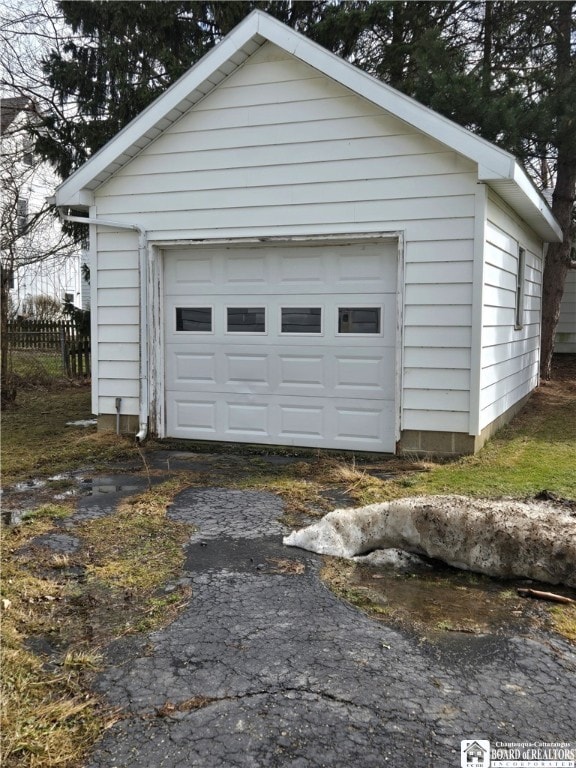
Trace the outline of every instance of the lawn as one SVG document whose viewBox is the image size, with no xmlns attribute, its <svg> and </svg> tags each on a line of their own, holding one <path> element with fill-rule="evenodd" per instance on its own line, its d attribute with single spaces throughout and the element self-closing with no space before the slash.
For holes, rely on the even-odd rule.
<svg viewBox="0 0 576 768">
<path fill-rule="evenodd" d="M 90 388 L 88 384 L 69 385 L 26 388 L 19 391 L 15 405 L 2 414 L 2 470 L 4 486 L 35 476 L 47 476 L 88 466 L 103 466 L 110 462 L 129 458 L 138 454 L 133 440 L 105 433 L 97 434 L 95 427 L 81 427 L 67 426 L 68 422 L 92 419 L 90 403 Z"/>
</svg>

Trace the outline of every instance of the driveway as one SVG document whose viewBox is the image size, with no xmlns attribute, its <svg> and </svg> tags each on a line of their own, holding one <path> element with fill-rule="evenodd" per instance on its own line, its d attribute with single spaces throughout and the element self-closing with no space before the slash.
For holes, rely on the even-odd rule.
<svg viewBox="0 0 576 768">
<path fill-rule="evenodd" d="M 85 765 L 89 768 L 345 768 L 356 765 L 366 768 L 445 768 L 461 765 L 461 739 L 482 739 L 506 742 L 575 742 L 575 648 L 556 636 L 476 636 L 453 633 L 433 645 L 373 620 L 336 598 L 320 581 L 321 557 L 282 546 L 282 500 L 270 493 L 196 487 L 179 494 L 168 516 L 198 526 L 189 544 L 182 579 L 192 587 L 192 598 L 176 620 L 159 632 L 117 641 L 107 651 L 105 671 L 98 676 L 95 686 L 111 705 L 121 708 L 123 716 L 104 736 Z M 83 515 L 89 514 L 89 500 L 84 502 Z"/>
</svg>

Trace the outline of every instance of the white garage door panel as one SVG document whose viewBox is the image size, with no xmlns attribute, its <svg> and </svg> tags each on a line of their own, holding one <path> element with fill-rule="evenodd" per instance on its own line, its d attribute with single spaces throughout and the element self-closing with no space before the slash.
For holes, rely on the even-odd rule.
<svg viewBox="0 0 576 768">
<path fill-rule="evenodd" d="M 164 286 L 166 432 L 172 437 L 393 452 L 395 445 L 396 274 L 397 243 L 347 245 L 279 246 L 240 248 L 205 247 L 165 253 Z M 379 333 L 339 333 L 338 310 L 359 307 L 380 308 Z M 321 313 L 320 333 L 282 333 L 282 308 L 313 308 Z M 227 308 L 265 308 L 265 333 L 227 331 Z M 198 308 L 204 319 L 210 307 L 211 323 L 199 331 L 177 331 L 176 308 Z M 316 313 L 290 313 L 290 325 L 319 320 Z"/>
<path fill-rule="evenodd" d="M 394 358 L 394 349 L 359 349 L 342 352 L 330 350 L 325 347 L 268 349 L 261 347 L 239 346 L 232 351 L 227 348 L 215 348 L 210 344 L 199 344 L 191 351 L 192 344 L 169 345 L 171 362 L 167 367 L 167 391 L 206 392 L 225 394 L 241 393 L 294 395 L 299 396 L 346 397 L 389 400 L 393 399 L 395 382 L 394 369 L 388 362 Z"/>
<path fill-rule="evenodd" d="M 190 397 L 179 395 L 171 400 L 167 418 L 173 425 L 170 436 L 188 439 L 204 439 L 296 445 L 316 447 L 384 451 L 394 443 L 394 407 L 392 402 L 358 403 L 338 399 L 316 404 L 308 398 L 269 396 L 265 402 L 254 403 L 251 395 L 230 396 L 226 399 L 205 393 Z"/>
<path fill-rule="evenodd" d="M 197 252 L 192 260 L 190 249 L 171 251 L 165 267 L 165 280 L 171 295 L 185 295 L 215 292 L 219 294 L 258 293 L 287 294 L 312 293 L 329 294 L 352 291 L 373 293 L 375 280 L 389 291 L 396 292 L 397 243 L 387 243 L 376 246 L 369 244 L 358 244 L 353 246 L 327 245 L 311 247 L 274 245 L 273 250 L 274 256 L 270 259 L 271 250 L 256 252 L 254 247 L 241 248 L 235 246 L 227 249 L 220 247 L 204 248 L 201 257 Z"/>
</svg>

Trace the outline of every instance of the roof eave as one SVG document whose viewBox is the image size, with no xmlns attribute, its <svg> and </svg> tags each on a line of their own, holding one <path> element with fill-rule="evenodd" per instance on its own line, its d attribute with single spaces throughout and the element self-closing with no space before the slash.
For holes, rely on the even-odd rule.
<svg viewBox="0 0 576 768">
<path fill-rule="evenodd" d="M 516 161 L 507 176 L 490 177 L 489 175 L 483 175 L 481 180 L 486 183 L 546 242 L 563 242 L 563 232 L 546 201 L 519 163 Z"/>
</svg>

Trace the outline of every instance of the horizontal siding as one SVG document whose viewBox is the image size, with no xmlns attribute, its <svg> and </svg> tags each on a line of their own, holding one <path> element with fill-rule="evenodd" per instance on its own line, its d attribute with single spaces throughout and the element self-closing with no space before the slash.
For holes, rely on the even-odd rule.
<svg viewBox="0 0 576 768">
<path fill-rule="evenodd" d="M 138 182 L 143 177 L 154 183 L 154 190 L 159 193 L 187 189 L 189 185 L 189 175 L 194 173 L 194 189 L 201 190 L 221 189 L 226 186 L 229 170 L 234 168 L 236 178 L 243 180 L 248 188 L 275 185 L 280 170 L 286 183 L 305 183 L 312 178 L 327 182 L 371 178 L 411 178 L 426 175 L 432 176 L 470 172 L 470 166 L 453 153 L 439 150 L 437 146 L 422 143 L 417 136 L 387 138 L 384 147 L 382 137 L 351 139 L 330 139 L 320 130 L 321 135 L 314 142 L 306 132 L 306 141 L 294 141 L 294 134 L 286 144 L 270 144 L 270 134 L 266 133 L 254 140 L 254 146 L 216 150 L 199 150 L 195 139 L 192 150 L 189 139 L 181 149 L 174 147 L 172 153 L 153 156 L 146 163 L 143 157 L 136 158 L 121 177 L 113 177 L 106 185 L 106 194 L 113 195 L 138 194 Z M 251 169 L 250 162 L 257 151 L 260 165 Z M 331 154 L 317 157 L 319 143 Z M 332 157 L 337 163 L 330 162 L 326 157 Z M 345 127 L 349 128 L 349 121 L 344 121 Z M 292 164 L 296 156 L 298 163 Z M 306 130 L 306 124 L 300 130 Z"/>
<path fill-rule="evenodd" d="M 576 353 L 576 269 L 572 269 L 568 271 L 563 296 L 560 309 L 560 315 L 555 338 L 555 351 L 559 353 Z"/>
<path fill-rule="evenodd" d="M 299 185 L 287 183 L 282 179 L 282 183 L 265 187 L 249 187 L 245 185 L 223 189 L 168 192 L 161 193 L 164 216 L 180 212 L 198 212 L 202 216 L 216 208 L 222 216 L 225 209 L 232 209 L 235 215 L 241 215 L 242 210 L 256 208 L 260 215 L 264 197 L 268 208 L 291 205 L 299 215 L 298 207 L 318 204 L 343 203 L 354 201 L 358 206 L 367 203 L 373 205 L 382 202 L 396 219 L 400 206 L 408 206 L 415 197 L 420 200 L 423 195 L 432 198 L 430 208 L 427 212 L 430 217 L 446 214 L 448 205 L 455 216 L 471 216 L 474 201 L 473 196 L 469 194 L 473 180 L 471 174 L 450 174 L 442 177 L 442 195 L 438 195 L 438 184 L 434 178 L 420 178 L 415 186 L 413 179 L 391 179 L 349 180 L 341 183 L 312 181 Z M 137 195 L 128 195 L 105 199 L 98 210 L 102 216 L 131 213 L 151 212 L 158 206 L 158 192 L 151 191 Z"/>
<path fill-rule="evenodd" d="M 99 364 L 99 376 L 103 379 L 138 379 L 139 375 L 139 365 L 137 361 L 116 360 L 112 361 L 108 361 L 100 359 Z"/>
<path fill-rule="evenodd" d="M 406 410 L 403 421 L 403 428 L 407 430 L 417 430 L 468 433 L 469 425 L 469 416 L 468 412 L 445 411 L 428 409 L 424 410 Z"/>
<path fill-rule="evenodd" d="M 122 397 L 121 408 L 121 415 L 139 415 L 139 401 L 137 396 L 120 395 L 119 393 L 113 396 L 99 396 L 98 401 L 98 414 L 115 414 L 116 410 L 115 397 Z M 112 388 L 117 392 L 119 391 L 115 388 Z M 108 392 L 108 387 L 105 388 Z"/>
<path fill-rule="evenodd" d="M 484 428 L 532 390 L 538 383 L 542 267 L 541 245 L 529 228 L 520 221 L 494 193 L 489 193 L 486 234 L 482 324 L 482 356 L 480 406 L 480 427 Z M 519 329 L 515 328 L 516 281 L 519 247 L 526 250 L 526 260 L 523 291 L 524 299 L 523 326 Z"/>
<path fill-rule="evenodd" d="M 98 357 L 98 414 L 116 414 L 115 398 L 122 397 L 121 413 L 125 415 L 137 415 L 139 411 L 139 272 L 138 237 L 136 232 L 116 231 L 107 228 L 99 231 L 97 235 L 98 258 L 97 287 L 96 292 L 98 303 L 97 315 L 98 325 L 97 353 Z"/>
<path fill-rule="evenodd" d="M 467 237 L 471 232 L 475 183 L 472 165 L 435 142 L 287 55 L 274 62 L 274 72 L 283 72 L 278 81 L 273 80 L 266 61 L 252 59 L 178 121 L 98 191 L 98 215 L 138 217 L 156 237 L 187 234 L 203 237 L 244 236 L 257 230 L 265 234 L 307 232 L 322 224 L 326 231 L 343 224 L 348 231 L 373 228 L 386 229 L 401 222 L 404 229 L 410 221 L 465 219 Z"/>
<path fill-rule="evenodd" d="M 152 227 L 149 231 L 150 240 L 208 240 L 215 237 L 220 239 L 246 237 L 254 237 L 257 230 L 257 238 L 276 237 L 288 237 L 296 235 L 332 235 L 356 233 L 405 231 L 406 242 L 420 242 L 428 244 L 453 239 L 459 241 L 473 237 L 474 217 L 451 218 L 448 210 L 443 218 L 433 219 L 419 219 L 407 220 L 403 218 L 380 220 L 377 207 L 368 218 L 361 218 L 358 214 L 352 222 L 347 216 L 340 220 L 323 220 L 322 216 L 315 220 L 306 216 L 306 223 L 297 226 L 285 222 L 283 216 L 267 221 L 262 221 L 257 229 L 253 226 L 241 227 L 226 227 L 224 219 L 216 232 L 213 227 L 190 228 L 188 218 L 184 215 L 180 221 L 181 229 L 156 229 Z M 127 221 L 137 219 L 145 224 L 146 218 L 141 215 L 137 217 L 126 217 Z M 210 223 L 202 221 L 202 225 Z"/>
<path fill-rule="evenodd" d="M 402 404 L 402 428 L 469 431 L 470 351 L 475 209 L 476 169 L 470 162 L 324 77 L 312 68 L 267 44 L 208 96 L 191 109 L 97 191 L 97 215 L 144 225 L 151 240 L 185 240 L 403 231 L 405 236 L 404 349 L 406 392 Z M 110 406 L 111 383 L 124 381 L 113 372 L 135 376 L 137 333 L 137 242 L 134 234 L 108 231 L 99 234 L 100 353 L 108 391 L 101 392 L 100 407 Z M 125 357 L 113 350 L 112 330 L 115 324 Z"/>
<path fill-rule="evenodd" d="M 466 369 L 444 368 L 418 368 L 406 367 L 404 371 L 403 384 L 406 389 L 429 391 L 435 389 L 441 390 L 441 382 L 450 383 L 450 390 L 464 390 L 468 391 L 470 387 L 470 372 Z"/>
</svg>

